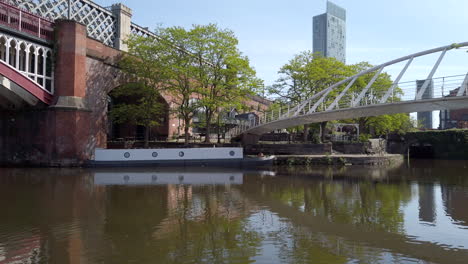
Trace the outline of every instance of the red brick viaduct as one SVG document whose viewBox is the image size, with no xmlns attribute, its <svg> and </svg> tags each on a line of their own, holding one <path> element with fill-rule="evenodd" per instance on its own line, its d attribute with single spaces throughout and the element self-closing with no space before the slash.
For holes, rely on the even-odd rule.
<svg viewBox="0 0 468 264">
<path fill-rule="evenodd" d="M 41 104 L 21 110 L 0 110 L 0 163 L 9 164 L 53 165 L 62 166 L 79 164 L 91 158 L 95 148 L 106 148 L 108 129 L 108 95 L 110 91 L 124 83 L 123 75 L 116 65 L 121 54 L 120 50 L 113 48 L 87 36 L 86 26 L 75 21 L 69 20 L 56 20 L 55 25 L 55 74 L 54 78 L 55 88 L 52 104 L 48 106 Z M 173 117 L 169 116 L 161 129 L 165 130 L 168 135 L 172 135 L 178 130 L 178 121 Z M 167 102 L 172 102 L 170 96 L 162 95 Z"/>
</svg>

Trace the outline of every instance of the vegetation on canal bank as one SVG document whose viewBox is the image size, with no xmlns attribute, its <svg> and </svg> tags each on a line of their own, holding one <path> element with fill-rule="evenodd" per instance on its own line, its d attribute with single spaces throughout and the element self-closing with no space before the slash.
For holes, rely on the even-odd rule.
<svg viewBox="0 0 468 264">
<path fill-rule="evenodd" d="M 468 130 L 458 129 L 451 129 L 453 130 L 434 131 L 412 132 L 404 135 L 403 140 L 410 149 L 412 151 L 411 156 L 416 158 L 422 151 L 423 157 L 441 159 L 455 159 L 468 160 Z"/>
<path fill-rule="evenodd" d="M 276 156 L 274 163 L 277 166 L 285 166 L 289 167 L 296 166 L 303 166 L 310 167 L 320 165 L 343 166 L 357 165 L 380 166 L 386 166 L 399 165 L 404 162 L 404 156 L 396 154 L 387 154 L 383 155 L 313 155 L 315 156 L 307 155 L 292 155 Z"/>
</svg>

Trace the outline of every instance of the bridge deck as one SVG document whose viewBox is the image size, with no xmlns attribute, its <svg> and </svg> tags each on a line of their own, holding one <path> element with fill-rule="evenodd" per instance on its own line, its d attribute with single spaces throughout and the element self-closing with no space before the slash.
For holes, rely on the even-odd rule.
<svg viewBox="0 0 468 264">
<path fill-rule="evenodd" d="M 442 98 L 407 101 L 383 104 L 370 105 L 344 109 L 323 112 L 319 112 L 298 116 L 292 117 L 285 119 L 281 119 L 246 130 L 244 133 L 249 134 L 260 135 L 275 130 L 307 124 L 328 121 L 372 116 L 376 116 L 388 114 L 422 112 L 438 110 L 447 110 L 468 108 L 468 96 L 463 96 L 459 97 L 448 97 Z"/>
</svg>

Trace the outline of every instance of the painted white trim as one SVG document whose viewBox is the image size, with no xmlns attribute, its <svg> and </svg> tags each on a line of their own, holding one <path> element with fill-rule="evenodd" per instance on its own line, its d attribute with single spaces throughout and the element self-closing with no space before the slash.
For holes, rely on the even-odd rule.
<svg viewBox="0 0 468 264">
<path fill-rule="evenodd" d="M 203 185 L 215 185 L 238 184 L 243 184 L 243 173 L 239 172 L 215 172 L 217 173 L 209 172 L 198 172 L 194 173 L 188 172 L 148 172 L 136 173 L 128 172 L 130 173 L 122 172 L 96 172 L 94 175 L 94 185 L 155 185 L 178 184 Z"/>
<path fill-rule="evenodd" d="M 27 77 L 31 81 L 33 82 L 43 90 L 49 94 L 53 95 L 54 88 L 53 85 L 54 84 L 52 76 L 46 76 L 47 53 L 53 54 L 53 50 L 47 47 L 15 37 L 4 32 L 0 32 L 0 39 L 4 39 L 6 41 L 5 46 L 6 46 L 5 65 Z M 21 44 L 25 44 L 25 54 L 26 58 L 24 58 L 25 62 L 25 71 L 20 70 L 19 56 L 21 49 Z M 43 52 L 43 74 L 38 74 L 38 57 L 39 59 L 38 53 L 41 48 Z M 31 54 L 29 50 L 32 46 L 34 50 L 33 55 L 35 59 L 34 68 L 34 72 L 29 72 L 29 63 Z M 14 61 L 16 63 L 15 67 L 9 64 L 9 49 L 14 49 L 16 53 L 16 57 Z M 46 87 L 46 82 L 47 80 L 51 81 L 51 91 L 48 91 Z M 38 80 L 39 78 L 43 79 L 43 85 L 39 84 Z M 15 47 L 10 46 L 11 41 L 15 41 Z M 54 61 L 51 59 L 51 63 Z"/>
</svg>

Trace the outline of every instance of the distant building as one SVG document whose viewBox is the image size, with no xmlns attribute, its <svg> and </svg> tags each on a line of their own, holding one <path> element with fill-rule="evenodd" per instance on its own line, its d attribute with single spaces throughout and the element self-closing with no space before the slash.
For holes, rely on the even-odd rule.
<svg viewBox="0 0 468 264">
<path fill-rule="evenodd" d="M 433 127 L 433 113 L 431 112 L 418 112 L 417 115 L 417 120 L 419 124 L 421 124 L 423 128 L 428 129 L 432 129 Z M 434 84 L 432 80 L 431 80 L 423 95 L 422 94 L 422 99 L 432 99 L 434 96 Z M 418 93 L 422 87 L 426 80 L 417 80 L 416 82 L 417 86 L 417 90 L 416 93 Z"/>
<path fill-rule="evenodd" d="M 313 17 L 313 53 L 318 52 L 327 57 L 332 57 L 346 64 L 346 10 L 338 6 L 331 2 L 327 1 L 327 9 L 326 13 L 319 15 Z"/>
<path fill-rule="evenodd" d="M 247 113 L 236 115 L 236 119 L 239 120 L 246 122 L 249 126 L 255 126 L 256 122 L 257 124 L 259 120 L 259 116 L 254 112 L 249 112 L 251 113 Z"/>
<path fill-rule="evenodd" d="M 441 110 L 440 113 L 440 122 L 439 129 L 451 129 L 453 128 L 468 129 L 468 109 L 457 109 L 455 110 Z M 447 97 L 451 97 L 456 96 L 460 88 L 457 88 L 457 89 L 450 91 L 450 93 Z"/>
</svg>

